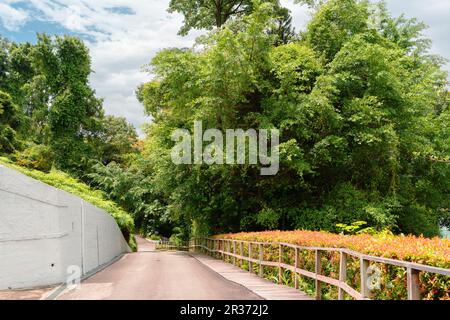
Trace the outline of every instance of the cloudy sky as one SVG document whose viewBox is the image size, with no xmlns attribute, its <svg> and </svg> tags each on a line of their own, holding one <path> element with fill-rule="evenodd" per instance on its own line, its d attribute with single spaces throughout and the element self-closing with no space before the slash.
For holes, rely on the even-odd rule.
<svg viewBox="0 0 450 320">
<path fill-rule="evenodd" d="M 190 47 L 200 32 L 192 32 L 186 37 L 176 36 L 183 20 L 180 15 L 167 13 L 169 0 L 0 0 L 0 34 L 14 41 L 22 42 L 26 41 L 35 42 L 37 32 L 46 32 L 50 34 L 72 34 L 82 37 L 91 50 L 93 72 L 91 82 L 99 97 L 105 98 L 104 106 L 108 114 L 124 116 L 139 129 L 142 124 L 149 121 L 143 114 L 143 108 L 135 97 L 134 91 L 139 84 L 148 80 L 151 76 L 141 71 L 141 66 L 149 62 L 152 56 L 159 50 L 166 47 Z M 396 17 L 403 13 L 408 17 L 416 17 L 430 27 L 425 34 L 433 40 L 433 51 L 450 60 L 450 20 L 448 16 L 450 9 L 450 0 L 387 0 L 388 7 Z M 292 11 L 294 25 L 298 31 L 302 29 L 309 18 L 309 12 L 304 6 L 294 5 L 292 0 L 282 0 L 281 2 Z"/>
</svg>

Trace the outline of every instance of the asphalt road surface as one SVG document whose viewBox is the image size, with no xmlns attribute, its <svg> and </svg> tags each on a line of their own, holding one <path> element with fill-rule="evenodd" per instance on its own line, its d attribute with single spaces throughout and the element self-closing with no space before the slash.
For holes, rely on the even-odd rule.
<svg viewBox="0 0 450 320">
<path fill-rule="evenodd" d="M 208 299 L 221 300 L 248 300 L 261 298 L 242 286 L 227 280 L 207 267 L 185 252 L 165 251 L 155 251 L 153 244 L 141 238 L 137 238 L 139 252 L 126 254 L 121 259 L 82 282 L 80 289 L 76 289 L 62 294 L 58 299 L 68 300 L 73 299 L 102 299 L 157 300 L 161 299 L 174 300 L 204 300 Z"/>
</svg>

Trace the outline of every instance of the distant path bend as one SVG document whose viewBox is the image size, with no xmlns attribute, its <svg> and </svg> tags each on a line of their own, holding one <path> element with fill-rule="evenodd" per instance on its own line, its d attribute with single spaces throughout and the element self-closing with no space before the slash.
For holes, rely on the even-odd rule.
<svg viewBox="0 0 450 320">
<path fill-rule="evenodd" d="M 240 285 L 226 279 L 203 264 L 185 252 L 165 251 L 155 251 L 155 245 L 142 238 L 137 237 L 139 252 L 126 254 L 116 262 L 82 282 L 80 289 L 73 290 L 62 294 L 58 299 L 68 300 L 75 299 L 96 299 L 157 300 L 161 299 L 174 300 L 204 300 L 208 299 L 225 300 L 239 300 L 262 299 L 258 295 Z"/>
</svg>

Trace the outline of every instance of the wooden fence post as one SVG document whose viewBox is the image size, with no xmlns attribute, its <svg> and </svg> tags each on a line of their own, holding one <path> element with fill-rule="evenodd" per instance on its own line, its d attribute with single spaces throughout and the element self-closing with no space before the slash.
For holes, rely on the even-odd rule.
<svg viewBox="0 0 450 320">
<path fill-rule="evenodd" d="M 282 279 L 282 270 L 281 266 L 282 260 L 282 255 L 283 251 L 282 246 L 283 245 L 279 244 L 279 253 L 278 270 L 278 283 L 280 283 L 281 285 Z"/>
<path fill-rule="evenodd" d="M 249 259 L 253 259 L 252 258 L 252 244 L 250 241 L 249 244 L 248 251 Z M 252 260 L 249 260 L 249 272 L 252 273 L 253 271 L 253 265 L 251 261 Z"/>
<path fill-rule="evenodd" d="M 316 249 L 315 252 L 315 271 L 316 277 L 315 282 L 316 296 L 316 300 L 321 300 L 321 282 L 318 280 L 317 275 L 320 275 L 322 270 L 321 255 L 321 251 Z"/>
<path fill-rule="evenodd" d="M 262 263 L 263 259 L 263 245 L 261 244 L 259 244 L 259 276 L 262 277 L 263 277 L 263 267 Z"/>
<path fill-rule="evenodd" d="M 339 281 L 341 286 L 344 283 L 346 283 L 347 271 L 347 267 L 346 269 L 347 263 L 347 255 L 346 253 L 341 251 L 340 254 L 339 274 Z M 340 300 L 344 300 L 344 290 L 339 285 L 338 292 L 338 299 Z"/>
<path fill-rule="evenodd" d="M 421 300 L 420 289 L 420 280 L 419 276 L 420 272 L 417 270 L 411 268 L 407 268 L 407 284 L 408 300 Z"/>
<path fill-rule="evenodd" d="M 294 285 L 295 289 L 297 289 L 299 288 L 298 279 L 298 275 L 297 271 L 298 267 L 298 249 L 299 248 L 295 247 L 295 251 L 294 268 L 295 272 L 294 273 Z"/>
<path fill-rule="evenodd" d="M 367 272 L 369 267 L 370 263 L 369 261 L 362 258 L 360 258 L 360 269 L 361 285 L 361 289 L 360 294 L 361 292 L 362 299 L 369 298 L 370 298 L 370 289 L 367 284 L 368 276 Z"/>
<path fill-rule="evenodd" d="M 236 240 L 234 240 L 233 243 L 233 254 L 236 255 Z M 233 256 L 233 264 L 236 265 L 236 256 Z"/>
<path fill-rule="evenodd" d="M 243 241 L 240 241 L 239 246 L 239 250 L 240 256 L 244 257 L 242 256 L 244 256 L 243 247 Z M 244 260 L 243 259 L 242 257 L 240 260 L 240 267 L 242 268 Z"/>
</svg>

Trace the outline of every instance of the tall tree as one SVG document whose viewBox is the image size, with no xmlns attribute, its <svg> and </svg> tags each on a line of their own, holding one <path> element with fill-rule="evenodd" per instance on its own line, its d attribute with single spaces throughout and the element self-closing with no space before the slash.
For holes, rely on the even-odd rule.
<svg viewBox="0 0 450 320">
<path fill-rule="evenodd" d="M 0 36 L 0 90 L 6 90 L 8 82 L 9 64 L 9 44 L 7 40 Z"/>
<path fill-rule="evenodd" d="M 292 25 L 292 16 L 290 15 L 290 11 L 286 8 L 281 8 L 281 7 L 276 10 L 276 18 L 274 22 L 274 26 L 269 29 L 269 34 L 273 34 L 276 35 L 275 41 L 275 45 L 286 44 L 294 40 L 296 35 L 295 30 Z"/>
<path fill-rule="evenodd" d="M 18 145 L 17 137 L 16 132 L 20 124 L 20 112 L 18 107 L 14 104 L 12 99 L 10 95 L 0 90 L 0 154 L 6 153 L 10 153 L 15 150 Z"/>
<path fill-rule="evenodd" d="M 446 221 L 443 212 L 448 211 L 448 173 L 445 122 L 448 118 L 447 83 L 438 59 L 429 59 L 426 49 L 416 50 L 418 32 L 404 32 L 406 26 L 414 26 L 412 22 L 393 23 L 388 27 L 372 24 L 368 1 L 348 0 L 329 0 L 318 6 L 306 31 L 298 40 L 285 44 L 275 43 L 273 35 L 268 30 L 274 23 L 274 8 L 268 4 L 255 7 L 252 13 L 202 38 L 202 50 L 163 50 L 151 60 L 156 79 L 140 88 L 140 97 L 154 121 L 149 127 L 143 155 L 152 169 L 152 181 L 159 192 L 164 195 L 170 216 L 192 222 L 192 229 L 212 233 L 245 230 L 298 228 L 337 231 L 336 224 L 364 220 L 373 228 L 432 236 L 438 234 L 439 220 Z M 172 130 L 179 128 L 192 130 L 193 120 L 203 120 L 203 129 L 214 128 L 280 128 L 280 170 L 275 176 L 263 177 L 259 175 L 259 165 L 174 165 L 170 156 L 174 142 L 169 139 Z"/>
<path fill-rule="evenodd" d="M 75 169 L 94 153 L 91 142 L 97 139 L 100 133 L 101 125 L 100 121 L 103 116 L 102 101 L 96 98 L 94 90 L 89 86 L 89 74 L 91 73 L 90 58 L 87 48 L 81 40 L 75 37 L 65 36 L 52 38 L 44 34 L 39 34 L 37 43 L 32 50 L 32 63 L 35 70 L 35 75 L 28 86 L 27 91 L 30 102 L 31 113 L 40 115 L 37 121 L 48 127 L 49 137 L 49 142 L 55 154 L 56 163 L 59 167 L 67 169 Z"/>
<path fill-rule="evenodd" d="M 211 29 L 214 27 L 220 27 L 231 18 L 249 14 L 253 11 L 254 4 L 254 0 L 171 0 L 169 6 L 168 12 L 177 12 L 183 14 L 184 18 L 184 24 L 178 34 L 185 35 L 192 29 Z M 269 3 L 278 4 L 278 0 L 262 0 Z"/>
<path fill-rule="evenodd" d="M 136 152 L 138 139 L 134 126 L 127 122 L 127 120 L 123 117 L 119 117 L 108 115 L 102 119 L 102 133 L 100 136 L 100 142 L 102 150 L 102 160 L 105 165 L 111 162 L 121 163 L 125 161 L 125 157 L 128 155 Z"/>
</svg>

